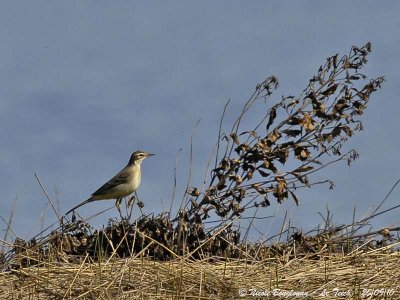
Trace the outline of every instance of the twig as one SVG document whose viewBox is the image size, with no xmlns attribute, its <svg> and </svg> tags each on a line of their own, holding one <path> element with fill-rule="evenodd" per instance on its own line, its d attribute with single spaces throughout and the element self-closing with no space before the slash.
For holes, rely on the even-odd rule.
<svg viewBox="0 0 400 300">
<path fill-rule="evenodd" d="M 47 199 L 51 206 L 59 221 L 61 221 L 61 218 L 53 204 L 48 194 L 45 189 L 36 173 L 34 173 L 34 175 L 39 184 Z"/>
</svg>

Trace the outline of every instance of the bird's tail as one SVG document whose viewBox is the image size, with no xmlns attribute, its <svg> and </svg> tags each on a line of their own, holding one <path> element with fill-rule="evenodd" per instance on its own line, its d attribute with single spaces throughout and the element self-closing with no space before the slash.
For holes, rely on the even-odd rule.
<svg viewBox="0 0 400 300">
<path fill-rule="evenodd" d="M 66 213 L 64 214 L 66 215 L 70 214 L 69 213 L 82 206 L 93 201 L 94 201 L 96 200 L 92 198 L 94 198 L 92 195 L 91 197 L 79 204 L 71 209 Z"/>
</svg>

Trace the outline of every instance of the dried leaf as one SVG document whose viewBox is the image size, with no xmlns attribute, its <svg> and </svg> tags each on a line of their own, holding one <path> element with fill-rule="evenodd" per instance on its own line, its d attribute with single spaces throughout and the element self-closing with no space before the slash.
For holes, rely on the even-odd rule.
<svg viewBox="0 0 400 300">
<path fill-rule="evenodd" d="M 338 59 L 338 53 L 332 57 L 332 62 L 335 70 L 336 68 L 337 70 Z"/>
<path fill-rule="evenodd" d="M 239 205 L 238 203 L 235 203 L 231 206 L 233 206 L 232 208 L 234 212 L 235 215 L 239 215 L 244 212 L 244 208 Z"/>
<path fill-rule="evenodd" d="M 302 183 L 308 187 L 310 187 L 309 182 L 307 176 L 304 176 L 294 172 L 289 172 L 293 175 Z"/>
<path fill-rule="evenodd" d="M 269 133 L 267 137 L 267 140 L 271 142 L 273 145 L 281 136 L 280 132 L 276 129 L 275 130 Z"/>
<path fill-rule="evenodd" d="M 280 179 L 276 178 L 277 182 L 277 184 L 275 185 L 273 194 L 277 199 L 279 203 L 280 203 L 288 197 L 288 192 L 286 184 L 286 182 L 284 179 Z"/>
<path fill-rule="evenodd" d="M 306 112 L 305 114 L 304 112 L 304 117 L 302 118 L 300 122 L 302 126 L 307 130 L 305 131 L 311 131 L 315 129 L 314 122 L 310 115 Z"/>
<path fill-rule="evenodd" d="M 290 193 L 292 197 L 295 202 L 296 206 L 299 206 L 299 202 L 300 202 L 299 198 L 291 191 L 289 190 Z"/>
<path fill-rule="evenodd" d="M 270 165 L 271 162 L 267 160 L 265 160 L 260 166 L 260 167 L 268 169 Z"/>
<path fill-rule="evenodd" d="M 239 155 L 242 150 L 244 151 L 248 151 L 246 150 L 250 147 L 245 143 L 240 144 L 238 147 L 235 148 L 235 153 L 236 151 Z"/>
<path fill-rule="evenodd" d="M 192 196 L 196 196 L 196 197 L 200 195 L 200 192 L 198 188 L 190 187 L 187 189 L 187 193 L 191 195 Z"/>
<path fill-rule="evenodd" d="M 239 184 L 243 182 L 243 180 L 241 176 L 240 175 L 236 175 L 234 180 L 235 180 L 236 183 Z"/>
<path fill-rule="evenodd" d="M 301 124 L 301 119 L 298 117 L 294 116 L 292 117 L 288 120 L 288 124 L 291 125 L 297 125 Z"/>
<path fill-rule="evenodd" d="M 268 177 L 270 174 L 266 172 L 259 169 L 256 170 L 260 173 L 260 175 L 263 177 Z"/>
<path fill-rule="evenodd" d="M 257 132 L 253 130 L 248 132 L 250 133 L 249 134 L 254 137 L 258 137 Z"/>
<path fill-rule="evenodd" d="M 228 158 L 224 157 L 226 158 L 222 158 L 224 159 L 220 162 L 219 167 L 224 170 L 228 170 L 229 166 L 229 162 Z"/>
<path fill-rule="evenodd" d="M 333 181 L 329 181 L 330 184 L 329 189 L 332 190 L 334 189 L 335 185 Z"/>
<path fill-rule="evenodd" d="M 274 151 L 275 156 L 279 159 L 278 160 L 281 164 L 285 164 L 289 156 L 290 151 L 290 147 L 288 146 L 285 147 L 285 148 L 277 150 Z"/>
<path fill-rule="evenodd" d="M 301 134 L 302 130 L 297 130 L 289 129 L 285 129 L 287 130 L 283 130 L 282 133 L 286 134 L 286 135 L 291 137 L 295 137 L 300 134 Z"/>
<path fill-rule="evenodd" d="M 340 126 L 336 126 L 332 131 L 330 135 L 331 135 L 332 139 L 333 139 L 340 135 L 341 131 L 341 130 Z"/>
<path fill-rule="evenodd" d="M 346 70 L 350 68 L 350 62 L 347 56 L 344 57 L 343 67 L 345 70 L 346 68 Z"/>
<path fill-rule="evenodd" d="M 269 120 L 267 125 L 267 129 L 268 131 L 270 127 L 273 123 L 277 115 L 276 110 L 275 108 L 271 108 L 270 112 L 269 113 Z"/>
<path fill-rule="evenodd" d="M 253 189 L 260 194 L 264 195 L 266 194 L 271 190 L 269 190 L 265 188 L 261 188 L 260 189 L 259 184 L 252 184 L 251 187 Z"/>
<path fill-rule="evenodd" d="M 321 165 L 323 164 L 319 161 L 315 159 L 311 159 L 313 160 L 310 160 L 310 162 L 320 165 Z"/>
<path fill-rule="evenodd" d="M 342 125 L 341 130 L 345 132 L 347 136 L 351 137 L 353 133 L 353 130 L 348 126 L 343 126 Z"/>
<path fill-rule="evenodd" d="M 307 172 L 314 169 L 314 167 L 312 166 L 302 166 L 298 168 L 293 171 L 294 172 L 300 173 L 303 172 Z"/>
<path fill-rule="evenodd" d="M 253 178 L 254 171 L 253 170 L 249 170 L 246 174 L 245 179 L 246 177 L 246 181 L 248 178 L 248 180 Z"/>
<path fill-rule="evenodd" d="M 334 114 L 339 114 L 341 115 L 345 109 L 346 109 L 350 106 L 349 105 L 346 100 L 342 98 L 343 99 L 339 99 L 334 106 L 333 111 Z"/>
<path fill-rule="evenodd" d="M 334 84 L 332 85 L 325 90 L 321 92 L 322 95 L 326 96 L 333 95 L 331 94 L 335 93 L 336 90 L 339 85 L 340 84 Z"/>
<path fill-rule="evenodd" d="M 233 140 L 234 143 L 238 145 L 240 144 L 240 142 L 236 133 L 231 133 L 230 136 Z"/>
<path fill-rule="evenodd" d="M 300 160 L 303 161 L 307 160 L 310 156 L 311 155 L 310 151 L 307 148 L 299 146 L 297 147 L 296 147 L 294 151 L 295 153 L 295 157 Z"/>
<path fill-rule="evenodd" d="M 267 207 L 271 205 L 269 199 L 268 201 L 267 194 L 264 198 L 264 199 L 260 204 L 261 207 Z"/>
<path fill-rule="evenodd" d="M 222 176 L 220 179 L 220 180 L 217 185 L 218 186 L 216 186 L 218 190 L 222 190 L 223 189 L 226 187 L 225 182 L 225 177 Z"/>
<path fill-rule="evenodd" d="M 367 106 L 360 101 L 356 101 L 352 104 L 354 105 L 352 106 L 356 108 L 355 113 L 359 115 L 362 115 L 364 111 L 364 110 L 366 107 Z"/>
<path fill-rule="evenodd" d="M 256 147 L 262 149 L 264 151 L 270 152 L 271 151 L 271 147 L 269 147 L 266 139 L 261 139 L 256 145 Z"/>
<path fill-rule="evenodd" d="M 296 105 L 300 102 L 299 101 L 298 99 L 295 99 L 291 101 L 286 107 L 287 108 L 291 107 L 292 106 Z"/>
</svg>

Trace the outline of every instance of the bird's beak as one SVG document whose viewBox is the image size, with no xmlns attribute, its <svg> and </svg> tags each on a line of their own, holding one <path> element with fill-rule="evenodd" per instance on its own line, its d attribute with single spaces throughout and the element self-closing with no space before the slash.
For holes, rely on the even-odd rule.
<svg viewBox="0 0 400 300">
<path fill-rule="evenodd" d="M 154 156 L 156 154 L 148 153 L 147 156 L 149 157 L 150 156 Z"/>
</svg>

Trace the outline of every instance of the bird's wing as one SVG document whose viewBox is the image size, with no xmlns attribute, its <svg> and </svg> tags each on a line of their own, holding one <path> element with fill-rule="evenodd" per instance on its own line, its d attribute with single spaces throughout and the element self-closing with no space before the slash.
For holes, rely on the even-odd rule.
<svg viewBox="0 0 400 300">
<path fill-rule="evenodd" d="M 107 182 L 104 184 L 91 195 L 94 196 L 100 195 L 106 193 L 117 186 L 122 184 L 127 183 L 129 174 L 128 171 L 127 173 L 125 168 L 124 168 L 116 175 Z"/>
</svg>

